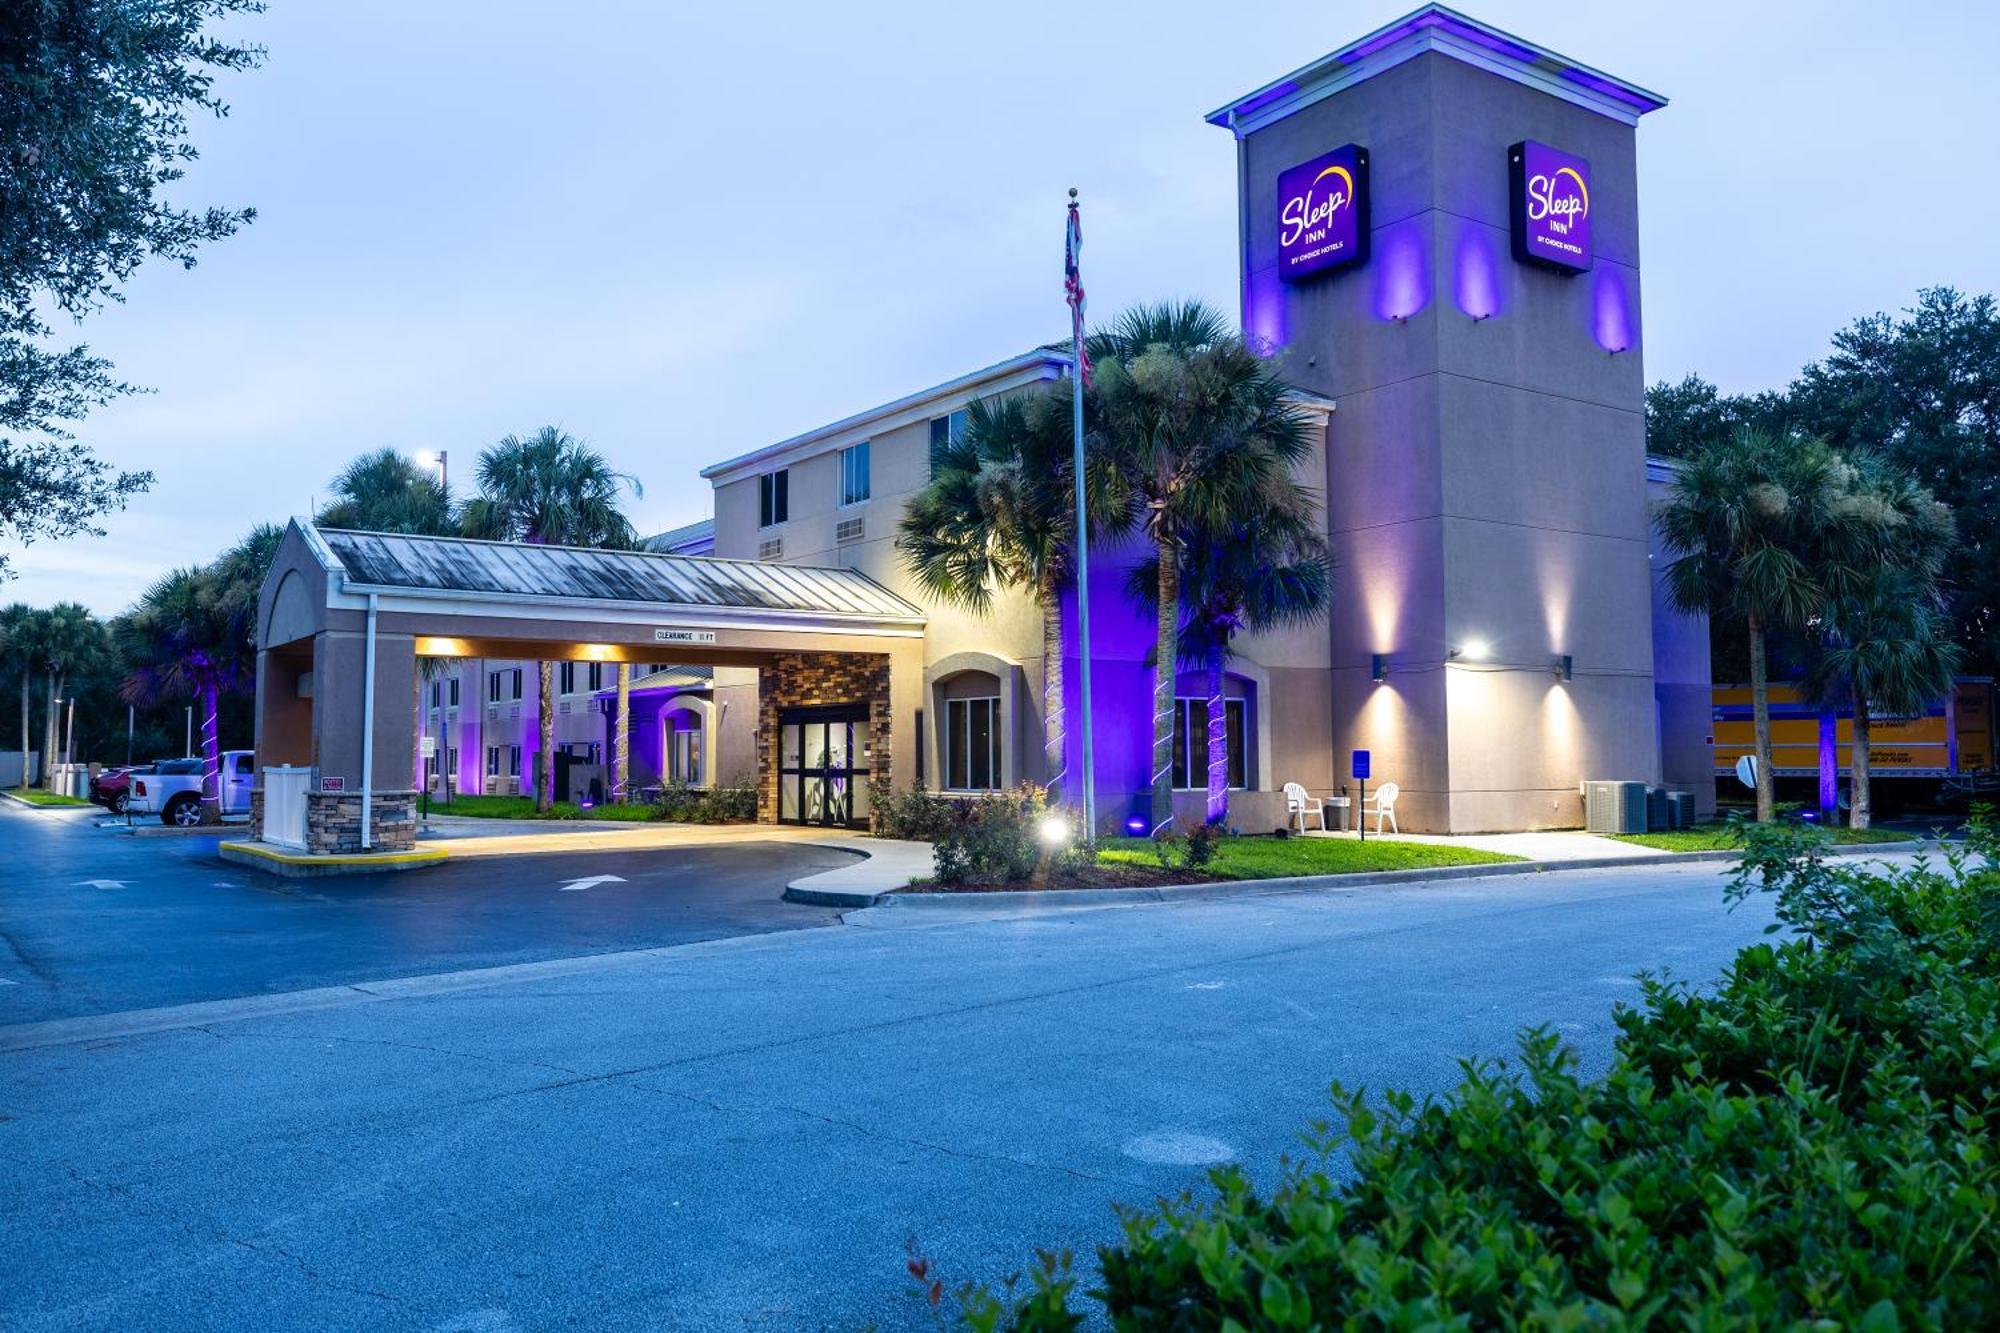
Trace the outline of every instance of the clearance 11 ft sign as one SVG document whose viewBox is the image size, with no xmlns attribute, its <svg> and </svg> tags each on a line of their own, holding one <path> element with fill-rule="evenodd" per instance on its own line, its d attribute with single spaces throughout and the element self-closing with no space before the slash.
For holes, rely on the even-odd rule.
<svg viewBox="0 0 2000 1333">
<path fill-rule="evenodd" d="M 1351 143 L 1282 172 L 1278 178 L 1279 270 L 1284 281 L 1297 281 L 1324 271 L 1366 261 L 1370 239 L 1368 151 Z"/>
</svg>

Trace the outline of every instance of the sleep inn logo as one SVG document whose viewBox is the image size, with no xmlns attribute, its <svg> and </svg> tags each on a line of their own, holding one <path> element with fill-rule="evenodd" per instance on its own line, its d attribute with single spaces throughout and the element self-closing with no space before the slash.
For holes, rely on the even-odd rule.
<svg viewBox="0 0 2000 1333">
<path fill-rule="evenodd" d="M 1366 261 L 1369 241 L 1368 190 L 1368 155 L 1365 148 L 1350 144 L 1283 171 L 1278 177 L 1278 206 L 1280 274 L 1287 281 L 1299 280 L 1319 272 Z"/>
<path fill-rule="evenodd" d="M 1593 260 L 1591 220 L 1590 166 L 1587 160 L 1534 141 L 1521 141 L 1509 149 L 1513 251 L 1517 259 L 1572 272 L 1590 270 Z"/>
</svg>

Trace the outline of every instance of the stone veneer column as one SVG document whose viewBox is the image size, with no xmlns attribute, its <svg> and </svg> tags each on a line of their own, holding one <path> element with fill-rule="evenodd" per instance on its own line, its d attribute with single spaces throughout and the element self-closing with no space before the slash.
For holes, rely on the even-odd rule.
<svg viewBox="0 0 2000 1333">
<path fill-rule="evenodd" d="M 891 788 L 893 778 L 890 679 L 890 659 L 886 654 L 780 653 L 761 672 L 759 682 L 760 713 L 757 740 L 759 822 L 774 823 L 778 817 L 778 755 L 780 711 L 786 708 L 866 704 L 869 710 L 871 826 L 873 801 Z"/>
<path fill-rule="evenodd" d="M 372 799 L 374 830 L 371 848 L 364 849 L 361 844 L 361 794 L 314 792 L 308 793 L 307 820 L 307 851 L 316 854 L 354 855 L 367 851 L 388 852 L 411 850 L 416 840 L 415 791 L 376 792 Z"/>
</svg>

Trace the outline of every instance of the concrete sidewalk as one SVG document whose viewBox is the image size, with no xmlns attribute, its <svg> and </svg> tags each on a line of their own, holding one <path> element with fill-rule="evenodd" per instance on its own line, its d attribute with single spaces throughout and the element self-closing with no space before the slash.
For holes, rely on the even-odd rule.
<svg viewBox="0 0 2000 1333">
<path fill-rule="evenodd" d="M 1598 861 L 1621 857 L 1641 858 L 1660 855 L 1659 850 L 1581 831 L 1567 830 L 1461 835 L 1377 833 L 1368 832 L 1369 841 L 1398 842 L 1467 848 L 1521 857 L 1536 862 Z M 1308 831 L 1304 837 L 1356 840 L 1358 835 L 1351 830 L 1326 832 Z"/>
</svg>

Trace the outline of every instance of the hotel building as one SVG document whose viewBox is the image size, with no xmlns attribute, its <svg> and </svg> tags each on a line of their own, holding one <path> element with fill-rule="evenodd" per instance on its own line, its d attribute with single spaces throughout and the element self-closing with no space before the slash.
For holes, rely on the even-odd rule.
<svg viewBox="0 0 2000 1333">
<path fill-rule="evenodd" d="M 1313 440 L 1298 480 L 1319 496 L 1336 570 L 1330 615 L 1313 626 L 1240 637 L 1227 674 L 1231 824 L 1251 832 L 1286 824 L 1284 784 L 1332 797 L 1350 787 L 1354 751 L 1372 755 L 1372 783 L 1395 782 L 1402 829 L 1462 832 L 1580 826 L 1584 780 L 1625 778 L 1687 790 L 1713 808 L 1707 626 L 1666 607 L 1648 512 L 1672 474 L 1645 456 L 1636 128 L 1661 97 L 1434 4 L 1213 111 L 1237 158 L 1242 327 L 1254 347 L 1278 360 Z M 289 678 L 321 680 L 358 635 L 373 643 L 376 695 L 413 697 L 419 656 L 460 658 L 425 694 L 425 722 L 459 791 L 524 789 L 534 761 L 536 656 L 559 657 L 557 737 L 572 797 L 606 786 L 613 662 L 633 661 L 634 786 L 753 780 L 765 819 L 866 824 L 869 799 L 886 784 L 971 792 L 1042 780 L 1041 615 L 1026 593 L 1008 592 L 984 616 L 937 604 L 918 588 L 894 545 L 904 504 L 927 483 L 932 443 L 963 429 L 969 403 L 1046 386 L 1070 373 L 1066 349 L 1042 347 L 710 466 L 714 520 L 654 539 L 652 554 L 620 556 L 294 529 L 266 591 L 259 717 L 264 762 L 309 763 L 345 802 L 362 784 L 401 811 L 412 779 L 363 778 L 330 713 L 355 707 L 356 689 L 300 704 Z M 1095 754 L 1100 819 L 1113 825 L 1142 808 L 1151 762 L 1151 616 L 1123 595 L 1132 546 L 1109 541 L 1091 551 Z M 1178 812 L 1198 819 L 1205 780 L 1205 687 L 1187 677 L 1176 716 Z M 411 754 L 413 718 L 385 722 L 374 704 L 376 754 Z M 1077 662 L 1064 671 L 1076 717 Z"/>
</svg>

